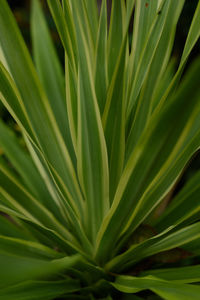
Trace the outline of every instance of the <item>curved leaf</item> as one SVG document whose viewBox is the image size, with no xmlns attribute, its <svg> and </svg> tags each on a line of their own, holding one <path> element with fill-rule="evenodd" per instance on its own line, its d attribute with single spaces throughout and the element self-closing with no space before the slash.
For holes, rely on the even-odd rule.
<svg viewBox="0 0 200 300">
<path fill-rule="evenodd" d="M 163 298 L 164 299 L 169 300 L 178 300 L 180 299 L 187 300 L 191 298 L 196 300 L 199 298 L 200 288 L 200 287 L 196 285 L 180 284 L 162 280 L 158 278 L 152 276 L 140 278 L 127 276 L 121 276 L 117 277 L 116 282 L 112 284 L 115 288 L 122 292 L 127 293 L 136 293 L 140 291 L 148 289 L 152 291 Z"/>
</svg>

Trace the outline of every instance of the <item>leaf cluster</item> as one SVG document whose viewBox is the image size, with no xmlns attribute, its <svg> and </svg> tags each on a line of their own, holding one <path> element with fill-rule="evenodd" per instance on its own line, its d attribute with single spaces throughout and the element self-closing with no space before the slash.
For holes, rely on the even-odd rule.
<svg viewBox="0 0 200 300">
<path fill-rule="evenodd" d="M 26 146 L 21 145 L 18 138 L 6 124 L 0 120 L 0 299 L 35 299 L 39 300 L 62 299 L 144 299 L 144 291 L 149 290 L 153 299 L 181 300 L 200 299 L 200 265 L 166 268 L 165 262 L 200 255 L 200 223 L 199 219 L 200 171 L 194 175 L 178 194 L 171 196 L 174 187 L 191 157 L 200 147 L 200 58 L 185 72 L 186 63 L 200 35 L 200 0 L 196 8 L 178 67 L 171 57 L 177 24 L 186 0 L 126 0 L 112 1 L 111 15 L 108 21 L 107 1 L 103 0 L 99 12 L 96 0 L 46 0 L 56 26 L 65 53 L 65 65 L 63 70 L 52 41 L 39 0 L 32 1 L 31 17 L 32 57 L 27 48 L 6 0 L 0 0 L 0 99 L 19 126 Z M 128 39 L 132 15 L 134 16 L 132 40 Z"/>
</svg>

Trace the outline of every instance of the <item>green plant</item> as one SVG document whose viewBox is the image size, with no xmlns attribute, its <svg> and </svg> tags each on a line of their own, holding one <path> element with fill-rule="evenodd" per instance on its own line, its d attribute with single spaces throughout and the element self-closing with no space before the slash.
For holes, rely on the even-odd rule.
<svg viewBox="0 0 200 300">
<path fill-rule="evenodd" d="M 61 5 L 59 0 L 47 0 L 65 51 L 65 73 L 60 65 L 43 16 L 39 1 L 33 0 L 31 23 L 34 65 L 8 6 L 5 0 L 1 0 L 0 11 L 0 43 L 1 47 L 0 82 L 1 100 L 20 127 L 26 146 L 21 143 L 9 127 L 0 121 L 0 212 L 0 299 L 98 299 L 181 299 L 200 299 L 200 265 L 194 265 L 192 258 L 200 254 L 200 225 L 199 216 L 200 172 L 196 173 L 177 195 L 167 204 L 170 193 L 190 158 L 200 146 L 200 58 L 182 76 L 188 57 L 200 35 L 200 0 L 193 18 L 180 62 L 176 70 L 174 62 L 170 60 L 177 25 L 185 0 L 129 0 L 113 1 L 110 23 L 108 28 L 106 2 L 103 0 L 99 17 L 96 0 L 63 0 Z M 174 257 L 191 257 L 191 261 L 185 260 L 188 265 L 170 268 L 169 261 L 173 261 Z M 133 38 L 130 45 L 128 37 L 128 29 L 134 8 Z"/>
</svg>

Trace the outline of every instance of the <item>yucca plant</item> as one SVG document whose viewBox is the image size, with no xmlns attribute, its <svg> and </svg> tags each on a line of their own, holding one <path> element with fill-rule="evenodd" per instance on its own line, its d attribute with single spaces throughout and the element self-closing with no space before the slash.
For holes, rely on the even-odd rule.
<svg viewBox="0 0 200 300">
<path fill-rule="evenodd" d="M 0 43 L 1 49 L 0 82 L 1 100 L 17 123 L 24 142 L 4 123 L 0 121 L 0 300 L 90 299 L 156 299 L 179 300 L 200 299 L 200 267 L 194 260 L 200 253 L 200 172 L 196 173 L 177 194 L 172 192 L 188 161 L 200 146 L 200 58 L 188 69 L 184 70 L 189 56 L 200 35 L 200 0 L 196 8 L 179 64 L 170 59 L 177 25 L 185 0 L 113 0 L 110 19 L 107 12 L 107 1 L 103 0 L 99 9 L 96 0 L 47 0 L 64 49 L 65 67 L 61 65 L 52 42 L 39 1 L 33 0 L 31 13 L 32 59 L 23 40 L 6 0 L 0 0 Z M 134 19 L 132 39 L 129 32 L 132 15 Z M 178 263 L 183 257 L 184 263 Z"/>
</svg>

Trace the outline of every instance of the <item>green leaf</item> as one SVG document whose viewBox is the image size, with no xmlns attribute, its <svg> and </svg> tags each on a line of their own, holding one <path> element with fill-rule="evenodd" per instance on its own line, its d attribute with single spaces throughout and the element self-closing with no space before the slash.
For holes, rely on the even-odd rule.
<svg viewBox="0 0 200 300">
<path fill-rule="evenodd" d="M 21 146 L 20 148 L 19 142 L 13 131 L 0 120 L 0 137 L 1 135 L 0 146 L 1 150 L 3 153 L 9 160 L 21 176 L 23 180 L 27 186 L 32 192 L 37 194 L 38 192 L 37 191 L 41 189 L 41 185 L 40 182 L 41 178 L 37 171 L 36 172 L 35 167 L 28 154 Z"/>
<path fill-rule="evenodd" d="M 83 249 L 84 249 L 88 252 L 91 252 L 91 245 L 84 231 L 82 226 L 81 221 L 76 215 L 66 200 L 61 194 L 59 188 L 58 193 L 55 189 L 54 183 L 48 175 L 48 170 L 49 170 L 48 166 L 43 159 L 43 158 L 34 146 L 34 145 L 29 142 L 28 139 L 25 138 L 28 148 L 37 167 L 43 177 L 50 192 L 54 200 L 60 207 L 61 212 L 63 212 L 63 216 L 65 217 L 65 224 L 67 221 L 67 228 L 69 228 L 69 230 L 73 232 L 74 237 L 76 236 L 79 241 L 82 245 Z"/>
<path fill-rule="evenodd" d="M 140 291 L 149 289 L 164 299 L 169 300 L 177 300 L 182 299 L 184 300 L 193 299 L 197 300 L 199 298 L 200 288 L 199 286 L 193 285 L 173 283 L 173 282 L 161 280 L 161 279 L 151 276 L 140 278 L 128 276 L 118 276 L 116 280 L 112 285 L 117 289 L 122 292 L 127 293 L 136 293 Z"/>
<path fill-rule="evenodd" d="M 6 59 L 3 52 L 1 45 L 0 46 L 0 61 L 8 72 L 9 72 L 9 68 L 7 63 L 6 60 Z"/>
<path fill-rule="evenodd" d="M 150 118 L 152 111 L 152 103 L 154 100 L 154 92 L 156 84 L 159 85 L 166 70 L 166 67 L 169 61 L 174 41 L 177 23 L 181 13 L 183 4 L 181 4 L 172 9 L 171 13 L 169 15 L 166 19 L 165 24 L 158 42 L 154 55 L 144 82 L 136 105 L 135 112 L 127 141 L 126 159 L 127 161 L 136 144 L 147 124 Z M 146 8 L 143 2 L 139 2 L 146 10 L 150 10 L 150 14 L 149 18 L 154 19 L 157 7 L 153 7 L 151 13 L 151 8 L 156 2 L 151 2 L 150 0 L 149 6 Z M 144 20 L 145 24 L 149 29 L 148 17 L 144 14 Z M 139 32 L 139 37 L 143 36 L 142 32 Z M 138 59 L 135 58 L 136 60 L 135 64 L 138 65 Z M 139 19 L 141 22 L 142 17 L 139 15 Z M 141 56 L 141 48 L 140 50 L 138 54 Z M 142 46 L 144 46 L 144 39 Z M 149 22 L 152 23 L 152 20 Z"/>
<path fill-rule="evenodd" d="M 66 90 L 67 110 L 70 130 L 73 144 L 76 155 L 77 153 L 77 122 L 78 124 L 77 117 L 78 119 L 77 112 L 77 59 L 78 51 L 77 47 L 77 43 L 75 33 L 75 28 L 73 20 L 73 16 L 69 1 L 62 0 L 64 16 L 65 19 L 67 33 L 71 40 L 72 48 L 71 50 L 73 51 L 75 57 L 76 65 L 74 69 L 73 68 L 72 69 L 70 55 L 69 57 L 68 52 L 69 51 L 65 51 L 65 76 Z M 54 17 L 56 22 L 58 31 L 59 31 L 59 15 L 55 15 Z M 49 0 L 49 5 L 53 5 L 50 2 Z M 55 19 L 58 18 L 58 20 Z M 65 24 L 62 25 L 65 26 Z M 66 46 L 65 49 L 66 50 Z"/>
<path fill-rule="evenodd" d="M 106 139 L 108 155 L 109 164 L 110 186 L 110 203 L 112 203 L 116 190 L 123 168 L 124 164 L 125 142 L 125 103 L 126 69 L 126 65 L 128 53 L 128 37 L 127 39 L 129 25 L 132 12 L 134 4 L 134 2 L 130 2 L 129 5 L 130 11 L 127 13 L 126 22 L 123 18 L 123 37 L 120 49 L 119 50 L 118 56 L 116 56 L 116 63 L 114 67 L 112 77 L 108 88 L 106 102 L 105 107 L 102 118 L 102 121 L 104 129 L 104 134 Z M 124 18 L 124 3 L 125 2 L 121 1 L 122 14 Z M 119 9 L 119 3 L 114 5 L 114 1 L 112 10 Z M 110 35 L 114 33 L 110 33 Z"/>
<path fill-rule="evenodd" d="M 128 118 L 129 118 L 136 101 L 139 95 L 140 91 L 148 72 L 155 54 L 161 37 L 167 21 L 170 20 L 172 15 L 174 11 L 181 11 L 185 0 L 178 1 L 178 5 L 172 0 L 166 0 L 168 1 L 163 1 L 159 7 L 159 11 L 162 13 L 157 14 L 155 18 L 144 47 L 142 51 L 141 57 L 137 65 L 137 69 L 135 73 L 133 81 L 131 81 L 131 88 L 130 97 L 127 110 L 127 114 Z"/>
<path fill-rule="evenodd" d="M 107 146 L 109 164 L 110 184 L 110 202 L 112 203 L 116 190 L 122 171 L 124 164 L 125 142 L 125 91 L 124 89 L 125 85 L 125 69 L 126 47 L 126 39 L 124 39 L 123 46 L 120 52 L 115 68 L 111 82 L 108 90 L 106 102 L 104 111 L 102 119 Z"/>
<path fill-rule="evenodd" d="M 33 141 L 35 141 L 35 137 L 33 131 L 29 118 L 27 114 L 20 95 L 14 82 L 7 70 L 4 67 L 1 61 L 0 62 L 0 87 L 1 91 L 0 95 L 0 99 L 5 107 L 6 107 L 13 117 L 17 122 L 20 126 Z"/>
<path fill-rule="evenodd" d="M 65 98 L 65 92 L 64 75 L 53 44 L 47 27 L 43 13 L 41 9 L 39 1 L 35 0 L 37 1 L 32 1 L 32 5 L 31 26 L 32 34 L 33 52 L 37 70 L 41 81 L 45 89 L 46 94 L 48 98 L 53 112 L 58 123 L 59 130 L 62 134 L 65 141 L 71 157 L 75 164 L 75 158 L 70 133 L 68 121 L 67 110 Z"/>
<path fill-rule="evenodd" d="M 0 253 L 5 255 L 10 254 L 25 257 L 35 258 L 48 260 L 49 259 L 53 259 L 60 258 L 64 256 L 64 254 L 59 253 L 52 249 L 36 242 L 20 239 L 18 238 L 8 237 L 0 235 L 0 244 L 1 246 Z"/>
<path fill-rule="evenodd" d="M 163 73 L 160 79 L 157 83 L 152 96 L 152 113 L 153 113 L 155 108 L 156 108 L 167 90 L 171 83 L 173 79 L 175 73 L 176 67 L 176 58 L 172 58 L 168 64 L 168 65 L 165 70 L 164 75 Z"/>
<path fill-rule="evenodd" d="M 95 86 L 96 94 L 101 114 L 103 114 L 104 109 L 107 95 L 108 80 L 107 59 L 107 9 L 106 0 L 103 0 L 101 8 L 101 11 L 99 24 L 97 41 L 95 55 Z"/>
<path fill-rule="evenodd" d="M 89 1 L 91 0 L 84 0 L 87 14 L 89 23 L 90 24 L 91 34 L 93 38 L 94 46 L 96 43 L 98 27 L 98 11 L 97 0 Z"/>
<path fill-rule="evenodd" d="M 12 284 L 19 283 L 23 281 L 46 278 L 60 273 L 70 268 L 76 264 L 80 261 L 80 256 L 76 255 L 74 256 L 57 259 L 51 261 L 47 261 L 39 259 L 26 258 L 15 256 L 4 255 L 0 254 L 0 263 L 1 267 L 0 280 L 0 286 L 2 291 L 2 287 L 7 287 Z M 0 293 L 1 296 L 1 291 Z"/>
<path fill-rule="evenodd" d="M 109 60 L 108 69 L 108 76 L 109 82 L 111 81 L 115 67 L 121 48 L 122 43 L 125 31 L 125 5 L 124 0 L 121 0 L 117 1 L 112 1 L 112 6 L 111 13 L 109 30 L 108 41 L 108 62 Z"/>
<path fill-rule="evenodd" d="M 110 240 L 109 236 L 119 236 L 116 240 L 115 247 L 119 240 L 122 247 L 126 240 L 145 218 L 162 199 L 169 190 L 179 175 L 184 166 L 190 157 L 199 146 L 199 119 L 200 107 L 198 99 L 199 97 L 199 88 L 198 77 L 200 73 L 200 60 L 194 64 L 194 65 L 176 95 L 170 99 L 167 106 L 159 114 L 155 114 L 151 119 L 148 126 L 142 135 L 125 168 L 118 186 L 113 204 L 100 229 L 98 239 L 98 247 L 97 254 L 105 259 L 109 256 L 111 248 L 113 248 L 113 241 Z M 192 101 L 187 101 L 189 97 Z M 126 232 L 127 236 L 123 239 Z M 179 122 L 176 121 L 179 116 Z M 182 108 L 180 115 L 180 107 Z"/>
<path fill-rule="evenodd" d="M 190 266 L 174 268 L 168 268 L 151 270 L 145 271 L 141 273 L 141 276 L 153 276 L 161 279 L 166 280 L 172 281 L 176 283 L 176 282 L 185 283 L 191 283 L 200 282 L 200 265 L 196 265 L 194 266 Z"/>
<path fill-rule="evenodd" d="M 76 175 L 70 156 L 58 127 L 57 122 L 51 108 L 48 100 L 38 78 L 29 54 L 23 40 L 17 27 L 14 19 L 5 0 L 3 0 L 0 9 L 0 24 L 1 28 L 0 41 L 6 57 L 12 75 L 22 97 L 24 107 L 29 116 L 30 121 L 39 144 L 39 148 L 45 153 L 45 158 L 58 175 L 55 180 L 62 178 L 61 184 L 64 184 L 66 189 L 67 199 L 78 215 L 81 212 L 83 203 L 82 197 Z M 51 3 L 58 3 L 56 0 Z M 1 87 L 2 90 L 2 81 L 0 81 Z M 11 85 L 10 89 L 14 90 Z M 5 98 L 8 96 L 5 93 Z"/>
<path fill-rule="evenodd" d="M 19 218 L 23 220 L 28 220 L 39 227 L 39 232 L 45 232 L 45 235 L 54 241 L 53 243 L 54 247 L 60 247 L 61 243 L 61 249 L 66 249 L 67 253 L 73 253 L 75 248 L 79 253 L 79 247 L 77 247 L 77 242 L 75 238 L 69 231 L 69 227 L 64 226 L 55 218 L 53 214 L 49 212 L 46 208 L 33 197 L 27 191 L 21 184 L 13 174 L 6 168 L 5 164 L 1 164 L 1 169 L 0 176 L 1 182 L 5 189 L 0 188 L 0 210 L 12 216 Z M 83 245 L 83 249 L 90 252 L 90 245 L 85 235 L 80 228 L 80 224 L 74 221 L 75 233 L 76 235 L 78 231 L 78 237 L 80 237 L 80 240 Z M 35 238 L 38 238 L 37 234 Z"/>
<path fill-rule="evenodd" d="M 76 244 L 69 241 L 64 238 L 56 231 L 50 229 L 44 226 L 26 218 L 22 216 L 18 215 L 17 217 L 19 218 L 22 225 L 28 232 L 30 232 L 33 237 L 39 242 L 52 248 L 65 253 L 68 255 L 71 255 L 77 253 L 85 254 L 75 245 Z M 12 217 L 13 213 L 12 211 L 8 211 Z"/>
<path fill-rule="evenodd" d="M 78 111 L 77 105 L 78 107 L 77 98 L 77 79 L 75 75 L 73 73 L 70 66 L 69 60 L 65 54 L 65 72 L 66 92 L 66 96 L 67 108 L 69 124 L 74 149 L 77 156 L 77 134 L 78 118 L 78 114 L 77 109 Z"/>
<path fill-rule="evenodd" d="M 76 292 L 80 290 L 80 285 L 78 281 L 73 279 L 65 279 L 67 280 L 57 281 L 28 281 L 6 288 L 1 289 L 0 294 L 0 299 L 3 300 L 17 299 L 24 300 L 52 300 L 59 296 L 66 295 L 70 293 Z"/>
<path fill-rule="evenodd" d="M 71 71 L 72 69 L 75 75 L 76 74 L 77 68 L 76 46 L 72 17 L 72 13 L 70 12 L 69 5 L 64 6 L 64 13 L 61 6 L 61 5 L 59 1 L 53 1 L 47 0 L 48 5 L 52 15 L 58 31 L 60 37 L 65 50 L 69 59 Z"/>
<path fill-rule="evenodd" d="M 117 297 L 124 299 L 140 299 L 146 296 L 152 299 L 198 299 L 200 294 L 199 266 L 182 267 L 165 270 L 161 259 L 159 269 L 142 272 L 143 262 L 157 260 L 170 252 L 191 255 L 184 264 L 192 264 L 200 252 L 199 191 L 200 172 L 194 176 L 174 198 L 162 216 L 154 222 L 151 215 L 173 188 L 191 157 L 200 147 L 200 60 L 196 60 L 193 67 L 182 76 L 188 58 L 200 35 L 200 0 L 196 8 L 177 72 L 170 60 L 177 23 L 185 1 L 163 0 L 117 0 L 110 1 L 84 0 L 80 1 L 66 0 L 47 1 L 64 49 L 65 65 L 62 69 L 54 47 L 38 0 L 32 2 L 31 24 L 34 64 L 6 0 L 1 0 L 0 12 L 0 99 L 19 125 L 25 144 L 21 147 L 16 136 L 0 120 L 0 299 L 42 299 L 111 299 Z M 119 272 L 137 273 L 139 277 L 118 276 Z M 129 29 L 133 21 L 133 37 Z M 133 267 L 140 262 L 139 269 Z"/>
<path fill-rule="evenodd" d="M 169 227 L 169 226 L 173 226 L 174 227 L 180 224 L 194 215 L 200 210 L 199 200 L 200 186 L 199 184 L 200 180 L 200 172 L 197 172 L 186 184 L 177 195 L 170 204 L 161 216 L 160 218 L 156 219 L 155 224 L 157 230 L 161 231 Z"/>
<path fill-rule="evenodd" d="M 95 57 L 94 56 L 95 52 L 95 48 L 96 32 L 97 32 L 95 26 L 98 24 L 93 24 L 91 18 L 93 19 L 97 18 L 95 16 L 95 12 L 93 11 L 94 15 L 92 16 L 91 17 L 92 12 L 91 11 L 96 8 L 94 8 L 94 2 L 91 6 L 91 0 L 89 3 L 88 0 L 80 1 L 74 1 L 70 0 L 69 2 L 71 7 L 72 13 L 74 20 L 74 25 L 76 28 L 76 23 L 78 19 L 81 24 L 82 30 L 84 33 L 85 38 L 87 42 L 89 55 L 88 56 L 88 60 L 89 58 L 91 62 L 93 65 Z M 79 47 L 77 32 L 76 30 L 77 46 Z M 80 52 L 80 49 L 78 49 L 78 52 Z M 80 62 L 80 58 L 79 56 L 79 60 Z M 66 0 L 63 1 L 66 2 Z"/>
<path fill-rule="evenodd" d="M 142 53 L 142 49 L 144 48 L 146 40 L 148 36 L 149 31 L 152 25 L 154 19 L 156 15 L 156 13 L 158 6 L 158 1 L 149 1 L 149 0 L 145 2 L 141 1 L 136 1 L 135 6 L 134 20 L 133 29 L 133 34 L 131 47 L 131 51 L 130 55 L 128 69 L 129 67 L 129 80 L 132 81 L 138 64 Z"/>
<path fill-rule="evenodd" d="M 26 188 L 22 185 L 16 177 L 7 167 L 0 159 L 0 178 L 3 188 L 0 189 L 2 195 L 6 196 L 7 200 L 5 204 L 9 207 L 13 208 L 17 211 L 21 213 L 25 216 L 39 223 L 43 224 L 52 229 L 55 229 L 67 238 L 69 238 L 68 231 L 54 216 L 49 210 L 32 195 L 28 192 Z M 1 201 L 1 195 L 0 198 Z"/>
<path fill-rule="evenodd" d="M 172 93 L 173 93 L 179 82 L 187 62 L 188 58 L 191 53 L 192 50 L 198 40 L 200 36 L 199 15 L 200 17 L 200 1 L 199 1 L 194 15 L 193 18 L 189 31 L 185 45 L 179 67 L 174 77 L 165 93 L 162 98 L 158 107 L 158 111 L 167 100 Z"/>
<path fill-rule="evenodd" d="M 120 255 L 116 257 L 107 264 L 107 269 L 114 271 L 118 271 L 130 268 L 134 264 L 144 258 L 155 254 L 161 252 L 176 248 L 185 245 L 190 242 L 194 241 L 200 238 L 200 221 L 194 224 L 186 227 L 177 231 L 165 235 L 165 231 L 160 234 L 141 243 L 131 246 L 127 251 Z"/>
<path fill-rule="evenodd" d="M 25 230 L 28 230 L 29 234 L 31 234 L 31 237 L 40 242 L 44 245 L 46 245 L 56 249 L 60 250 L 69 255 L 76 254 L 74 253 L 79 253 L 87 257 L 87 255 L 76 245 L 68 240 L 64 238 L 56 231 L 50 229 L 41 224 L 38 224 L 37 220 L 31 219 L 31 217 L 24 216 L 22 213 L 17 212 L 14 209 L 10 208 L 6 205 L 4 205 L 0 204 L 0 210 L 5 213 L 12 217 L 17 218 L 24 226 Z M 2 203 L 3 199 L 5 204 L 9 201 L 13 201 L 15 199 L 12 199 L 9 195 L 4 192 L 0 190 L 0 199 Z M 30 235 L 29 238 L 30 240 Z"/>
<path fill-rule="evenodd" d="M 199 23 L 200 13 L 200 1 L 199 1 L 194 15 L 192 21 L 188 34 L 187 38 L 183 52 L 181 59 L 180 66 L 184 64 L 187 60 L 188 57 L 197 41 L 200 36 L 200 27 Z"/>
<path fill-rule="evenodd" d="M 1 135 L 0 146 L 2 152 L 9 160 L 21 176 L 23 181 L 31 194 L 35 197 L 53 213 L 58 219 L 62 218 L 62 214 L 60 210 L 59 204 L 54 202 L 50 194 L 46 188 L 42 179 L 41 172 L 37 172 L 32 160 L 26 151 L 20 146 L 17 138 L 14 134 L 4 123 L 0 121 L 0 137 Z M 64 223 L 64 218 L 63 221 Z"/>
<path fill-rule="evenodd" d="M 30 234 L 23 228 L 19 222 L 19 220 L 17 223 L 16 219 L 12 218 L 11 216 L 5 215 L 0 215 L 0 225 L 1 223 L 0 230 L 0 235 L 6 236 L 9 237 L 13 237 L 22 239 L 27 240 L 27 239 L 32 240 L 33 240 L 33 238 L 31 234 Z"/>
<path fill-rule="evenodd" d="M 92 70 L 91 61 L 89 57 L 90 53 L 88 49 L 87 40 L 84 31 L 80 22 L 79 9 L 76 13 L 78 14 L 75 20 L 78 47 L 79 51 L 79 63 L 78 86 L 78 126 L 77 155 L 77 166 L 80 183 L 85 197 L 87 208 L 86 214 L 87 230 L 90 236 L 90 238 L 94 240 L 95 235 L 98 230 L 103 218 L 108 210 L 109 204 L 109 184 L 108 171 L 107 152 L 100 115 L 95 92 L 94 82 L 92 76 Z"/>
</svg>

